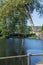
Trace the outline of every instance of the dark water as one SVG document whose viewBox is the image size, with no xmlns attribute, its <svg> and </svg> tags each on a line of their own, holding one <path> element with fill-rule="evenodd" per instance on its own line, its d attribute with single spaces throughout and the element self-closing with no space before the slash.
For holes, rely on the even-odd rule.
<svg viewBox="0 0 43 65">
<path fill-rule="evenodd" d="M 43 53 L 43 40 L 39 40 L 31 39 L 19 39 L 15 38 L 17 39 L 10 38 L 8 39 L 4 39 L 2 40 L 1 38 L 0 43 L 0 56 L 5 56 L 18 55 L 22 54 L 22 51 L 24 48 L 25 54 L 31 53 L 29 54 L 39 54 Z M 39 56 L 32 56 L 31 59 L 31 65 L 36 65 L 36 63 L 37 63 L 42 60 L 43 60 L 43 57 Z M 2 64 L 0 64 L 0 65 L 4 65 Z M 10 65 L 10 64 L 9 63 L 9 65 Z M 13 65 L 13 64 L 12 63 L 12 65 Z"/>
<path fill-rule="evenodd" d="M 5 56 L 3 57 L 8 56 L 20 55 L 22 52 L 22 46 L 23 48 L 22 43 L 22 39 L 19 39 L 15 38 L 17 39 L 11 38 L 7 39 L 1 39 L 0 42 L 0 57 L 1 57 Z M 16 58 L 14 59 L 15 58 L 11 59 L 0 60 L 0 65 L 20 65 L 19 61 L 20 62 L 21 62 L 20 59 L 22 58 Z"/>
<path fill-rule="evenodd" d="M 1 39 L 0 42 L 0 56 L 11 56 L 15 54 L 17 55 L 21 54 L 22 48 L 22 39 L 19 39 L 15 38 L 17 39 L 10 38 L 8 39 Z"/>
</svg>

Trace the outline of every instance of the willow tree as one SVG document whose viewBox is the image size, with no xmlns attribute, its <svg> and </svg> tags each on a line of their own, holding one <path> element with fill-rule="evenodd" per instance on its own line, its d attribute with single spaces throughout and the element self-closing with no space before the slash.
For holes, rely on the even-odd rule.
<svg viewBox="0 0 43 65">
<path fill-rule="evenodd" d="M 14 29 L 16 29 L 16 26 L 18 28 L 19 27 L 20 30 L 21 31 L 21 28 L 22 28 L 22 33 L 24 30 L 23 29 L 26 23 L 26 19 L 28 18 L 29 19 L 32 27 L 32 29 L 34 28 L 34 24 L 31 16 L 31 13 L 33 13 L 34 9 L 36 9 L 36 11 L 40 12 L 41 14 L 42 10 L 41 9 L 42 9 L 42 5 L 41 5 L 39 0 L 10 0 L 8 1 L 8 0 L 5 0 L 1 2 L 1 4 L 0 4 L 0 21 L 3 22 L 4 25 L 2 25 L 2 28 L 3 28 L 2 32 L 3 32 L 3 30 L 6 31 L 7 30 L 6 34 L 8 31 L 11 32 L 11 31 L 14 31 Z M 7 21 L 7 24 L 6 21 Z M 22 27 L 20 28 L 20 27 Z M 17 26 L 18 25 L 18 26 Z"/>
</svg>

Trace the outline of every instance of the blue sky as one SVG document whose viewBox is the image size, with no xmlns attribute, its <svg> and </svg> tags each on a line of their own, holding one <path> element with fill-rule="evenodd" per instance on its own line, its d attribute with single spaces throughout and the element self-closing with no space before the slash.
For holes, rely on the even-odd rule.
<svg viewBox="0 0 43 65">
<path fill-rule="evenodd" d="M 32 15 L 32 19 L 34 23 L 35 26 L 42 26 L 43 22 L 43 17 L 39 17 L 38 13 L 34 10 L 33 14 Z M 29 20 L 27 25 L 30 25 Z"/>
</svg>

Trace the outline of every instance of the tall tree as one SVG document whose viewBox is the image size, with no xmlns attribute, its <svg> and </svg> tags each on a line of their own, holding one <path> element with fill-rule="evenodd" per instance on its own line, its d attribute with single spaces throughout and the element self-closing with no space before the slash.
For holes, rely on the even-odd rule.
<svg viewBox="0 0 43 65">
<path fill-rule="evenodd" d="M 31 14 L 34 10 L 35 8 L 36 10 L 37 11 L 41 13 L 43 13 L 42 9 L 43 11 L 42 5 L 41 5 L 39 0 L 11 0 L 7 1 L 9 0 L 6 0 L 2 1 L 2 2 L 0 6 L 0 21 L 4 23 L 6 25 L 4 27 L 7 29 L 11 30 L 12 31 L 13 31 L 15 27 L 16 27 L 19 22 L 21 26 L 22 24 L 22 33 L 24 31 L 23 28 L 25 24 L 24 23 L 27 17 L 29 19 L 33 30 L 34 26 L 34 24 L 32 19 Z M 6 20 L 7 22 L 7 19 L 10 24 L 7 28 Z M 12 23 L 13 23 L 13 24 L 12 25 Z"/>
</svg>

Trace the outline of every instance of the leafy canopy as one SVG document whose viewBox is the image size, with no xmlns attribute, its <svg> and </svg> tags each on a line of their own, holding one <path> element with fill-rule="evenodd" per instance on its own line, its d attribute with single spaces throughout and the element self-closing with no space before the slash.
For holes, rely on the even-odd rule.
<svg viewBox="0 0 43 65">
<path fill-rule="evenodd" d="M 6 32 L 7 30 L 7 34 L 9 31 L 9 34 L 12 30 L 13 31 L 18 28 L 18 29 L 22 30 L 24 27 L 26 23 L 26 18 L 27 16 L 25 8 L 27 7 L 27 11 L 28 9 L 29 13 L 32 13 L 35 8 L 37 8 L 35 9 L 41 13 L 42 12 L 40 2 L 39 4 L 39 0 L 4 0 L 0 2 L 0 22 L 3 22 L 1 23 L 2 25 L 2 32 Z M 24 31 L 24 30 L 23 29 L 23 31 Z"/>
</svg>

